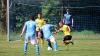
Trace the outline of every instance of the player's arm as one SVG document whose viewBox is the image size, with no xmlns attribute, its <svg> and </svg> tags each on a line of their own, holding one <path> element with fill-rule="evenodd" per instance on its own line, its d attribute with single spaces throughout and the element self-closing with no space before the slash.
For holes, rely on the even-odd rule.
<svg viewBox="0 0 100 56">
<path fill-rule="evenodd" d="M 20 35 L 21 36 L 22 36 L 25 30 L 26 26 L 26 24 L 24 24 L 22 31 Z"/>
<path fill-rule="evenodd" d="M 55 30 L 57 30 L 57 25 L 52 25 L 51 23 L 51 27 L 54 27 Z"/>
<path fill-rule="evenodd" d="M 59 23 L 64 23 L 64 16 L 60 21 Z"/>
<path fill-rule="evenodd" d="M 63 17 L 62 22 L 63 23 L 65 23 L 65 17 Z"/>
<path fill-rule="evenodd" d="M 56 34 L 57 33 L 57 29 L 58 30 L 56 25 L 53 25 L 55 32 L 52 33 Z"/>
<path fill-rule="evenodd" d="M 39 28 L 38 19 L 35 20 L 36 24 L 36 31 L 39 31 Z"/>
<path fill-rule="evenodd" d="M 72 28 L 73 26 L 73 22 L 74 22 L 72 17 Z"/>
<path fill-rule="evenodd" d="M 61 28 L 57 29 L 58 28 L 55 29 L 57 33 L 63 30 Z"/>
<path fill-rule="evenodd" d="M 71 30 L 69 26 L 67 27 L 69 32 L 71 32 Z"/>
</svg>

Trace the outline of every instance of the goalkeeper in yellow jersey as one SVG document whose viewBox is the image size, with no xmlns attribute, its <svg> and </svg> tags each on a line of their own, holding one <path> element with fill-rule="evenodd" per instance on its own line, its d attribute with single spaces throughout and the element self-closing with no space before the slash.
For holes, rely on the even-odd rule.
<svg viewBox="0 0 100 56">
<path fill-rule="evenodd" d="M 62 25 L 64 24 L 60 22 L 59 24 L 60 28 L 58 31 L 60 30 L 63 31 L 64 35 L 63 39 L 63 43 L 66 45 L 70 43 L 74 44 L 73 43 L 71 34 L 71 30 L 69 26 L 67 25 Z"/>
<path fill-rule="evenodd" d="M 43 32 L 39 29 L 44 25 L 44 19 L 42 18 L 42 14 L 38 14 L 37 16 L 38 16 L 36 20 L 35 19 L 36 24 L 37 22 L 36 33 L 38 44 L 39 42 L 42 46 L 44 42 L 43 36 Z"/>
</svg>

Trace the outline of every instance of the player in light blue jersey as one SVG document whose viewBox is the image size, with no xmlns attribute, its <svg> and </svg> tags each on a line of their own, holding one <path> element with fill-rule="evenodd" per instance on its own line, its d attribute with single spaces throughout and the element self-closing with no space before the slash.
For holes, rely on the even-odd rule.
<svg viewBox="0 0 100 56">
<path fill-rule="evenodd" d="M 64 15 L 63 22 L 64 24 L 69 26 L 72 27 L 73 27 L 73 22 L 74 24 L 73 20 L 73 16 L 70 14 L 69 13 L 69 9 L 67 9 L 66 13 Z"/>
<path fill-rule="evenodd" d="M 53 27 L 53 25 L 47 23 L 49 22 L 46 20 L 44 20 L 44 24 L 41 28 L 42 32 L 43 30 L 43 35 L 45 40 L 48 41 L 48 50 L 52 50 L 52 48 L 51 41 L 54 45 L 54 49 L 53 47 L 54 51 L 57 51 L 58 45 L 57 47 L 57 43 L 51 31 L 51 27 Z"/>
<path fill-rule="evenodd" d="M 36 53 L 39 54 L 39 46 L 36 40 L 36 22 L 32 20 L 32 17 L 30 17 L 30 20 L 25 22 L 24 26 L 22 30 L 21 37 L 23 34 L 25 30 L 25 37 L 24 50 L 25 55 L 27 52 L 28 45 L 29 39 L 31 43 L 31 44 L 36 46 Z"/>
</svg>

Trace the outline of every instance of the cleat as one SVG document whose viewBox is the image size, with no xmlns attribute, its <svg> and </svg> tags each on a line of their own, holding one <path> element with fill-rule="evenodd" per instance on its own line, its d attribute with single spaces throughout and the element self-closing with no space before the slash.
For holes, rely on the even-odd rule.
<svg viewBox="0 0 100 56">
<path fill-rule="evenodd" d="M 59 50 L 55 49 L 54 52 L 55 50 L 55 52 Z"/>
<path fill-rule="evenodd" d="M 40 55 L 39 51 L 38 53 L 37 51 L 36 55 Z"/>
<path fill-rule="evenodd" d="M 72 40 L 71 44 L 74 45 L 74 42 Z"/>
<path fill-rule="evenodd" d="M 27 52 L 26 53 L 25 51 L 24 56 L 27 56 Z"/>
<path fill-rule="evenodd" d="M 50 48 L 49 46 L 47 50 L 49 51 L 52 50 L 51 46 Z"/>
</svg>

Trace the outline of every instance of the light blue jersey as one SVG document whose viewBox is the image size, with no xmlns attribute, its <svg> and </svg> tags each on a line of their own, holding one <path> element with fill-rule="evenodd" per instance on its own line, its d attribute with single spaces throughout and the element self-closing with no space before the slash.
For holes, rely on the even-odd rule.
<svg viewBox="0 0 100 56">
<path fill-rule="evenodd" d="M 55 39 L 52 35 L 51 28 L 54 26 L 50 24 L 46 24 L 42 26 L 41 29 L 43 31 L 43 35 L 46 41 L 47 39 L 48 43 L 48 47 L 52 48 L 51 42 L 55 43 L 54 44 L 54 51 L 57 51 L 58 46 L 56 41 L 55 40 Z"/>
<path fill-rule="evenodd" d="M 70 24 L 71 22 L 71 15 L 69 14 L 64 14 L 64 24 Z"/>
<path fill-rule="evenodd" d="M 35 34 L 36 30 L 36 22 L 34 21 L 29 21 L 25 22 L 25 24 L 26 34 Z"/>
<path fill-rule="evenodd" d="M 25 55 L 27 53 L 28 43 L 29 41 L 27 40 L 30 40 L 31 44 L 34 44 L 32 45 L 36 44 L 36 50 L 35 50 L 37 55 L 38 53 L 39 55 L 39 46 L 36 41 L 36 35 L 35 37 L 36 31 L 36 25 L 37 25 L 35 21 L 30 20 L 30 21 L 25 22 L 25 25 L 24 26 L 26 31 L 25 40 L 24 47 L 24 51 Z"/>
<path fill-rule="evenodd" d="M 50 24 L 46 24 L 42 26 L 41 29 L 43 32 L 44 37 L 45 39 L 49 39 L 52 34 L 51 29 L 52 26 L 54 26 Z"/>
</svg>

